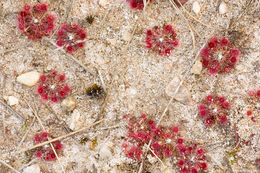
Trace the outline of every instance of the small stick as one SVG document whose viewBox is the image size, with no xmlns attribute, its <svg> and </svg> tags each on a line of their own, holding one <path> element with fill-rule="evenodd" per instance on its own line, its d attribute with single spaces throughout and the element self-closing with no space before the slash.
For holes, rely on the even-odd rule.
<svg viewBox="0 0 260 173">
<path fill-rule="evenodd" d="M 182 2 L 181 4 L 179 0 L 178 1 L 179 3 L 182 8 L 188 15 L 190 17 L 196 21 L 207 27 L 212 28 L 210 29 L 214 29 L 212 26 L 208 25 L 201 21 L 196 18 L 192 15 L 183 7 Z"/>
<path fill-rule="evenodd" d="M 107 94 L 106 86 L 105 86 L 103 78 L 101 73 L 100 70 L 97 70 L 101 83 L 105 93 Z"/>
<path fill-rule="evenodd" d="M 3 105 L 10 111 L 19 118 L 22 119 L 23 122 L 25 119 L 22 115 L 18 113 L 4 101 L 1 99 L 0 98 L 0 103 Z"/>
<path fill-rule="evenodd" d="M 191 32 L 192 37 L 193 41 L 193 52 L 195 49 L 195 45 L 196 41 L 195 43 L 195 37 L 193 31 L 189 22 L 184 15 L 183 15 L 181 10 L 177 7 L 176 3 L 171 0 L 170 1 L 170 2 L 176 11 L 180 12 L 179 13 L 183 18 L 187 24 L 189 28 L 189 29 Z"/>
<path fill-rule="evenodd" d="M 45 127 L 44 127 L 42 122 L 38 115 L 38 111 L 36 114 L 36 111 L 27 103 L 29 102 L 26 102 L 27 104 L 33 112 L 33 113 L 35 116 L 33 117 L 36 117 L 41 126 L 44 131 L 46 131 Z M 63 172 L 66 173 L 64 168 L 60 161 L 60 159 L 57 154 L 56 150 L 55 150 L 53 145 L 51 142 L 50 145 L 59 163 Z M 49 136 L 48 139 L 49 141 Z"/>
<path fill-rule="evenodd" d="M 54 114 L 55 118 L 59 121 L 63 123 L 62 124 L 63 127 L 66 131 L 68 133 L 72 131 L 68 126 L 65 121 L 60 119 L 57 114 L 53 109 L 52 107 L 47 104 L 44 104 L 47 109 Z"/>
<path fill-rule="evenodd" d="M 52 41 L 48 39 L 45 40 L 47 40 L 53 45 L 60 50 L 62 50 L 67 56 L 68 57 L 72 60 L 74 61 L 79 65 L 85 70 L 91 74 L 91 75 L 96 76 L 93 72 L 92 72 L 81 62 L 72 55 L 67 53 L 64 49 L 62 49 L 56 45 L 57 44 Z"/>
<path fill-rule="evenodd" d="M 78 130 L 70 133 L 68 134 L 63 135 L 59 137 L 52 139 L 42 143 L 35 145 L 34 146 L 25 148 L 17 152 L 18 153 L 27 152 L 25 151 L 31 150 L 38 147 L 54 142 L 58 140 L 60 140 L 64 138 L 66 138 L 73 135 L 83 131 L 102 122 L 103 121 L 105 120 L 103 119 L 102 119 L 98 121 L 93 123 L 94 124 L 89 125 Z"/>
<path fill-rule="evenodd" d="M 32 122 L 32 123 L 29 127 L 24 135 L 19 143 L 17 147 L 18 150 L 25 139 L 28 134 L 36 119 L 35 120 L 35 115 Z"/>
<path fill-rule="evenodd" d="M 6 76 L 4 73 L 1 79 L 1 85 L 2 93 L 5 85 L 6 77 Z"/>
<path fill-rule="evenodd" d="M 66 20 L 68 20 L 70 12 L 71 12 L 72 7 L 74 0 L 70 0 L 70 3 L 67 9 L 66 14 Z"/>
<path fill-rule="evenodd" d="M 3 129 L 3 134 L 5 134 L 5 127 L 6 129 L 5 122 L 5 113 L 2 113 L 2 119 L 3 123 L 2 121 L 3 127 L 2 125 Z"/>
<path fill-rule="evenodd" d="M 165 115 L 170 105 L 174 99 L 174 98 L 179 90 L 179 89 L 183 83 L 184 81 L 190 73 L 190 70 L 195 62 L 196 62 L 199 55 L 200 55 L 200 51 L 198 51 L 197 55 L 196 55 L 191 64 L 188 68 L 184 76 L 175 90 L 172 97 L 171 98 L 161 116 L 157 124 L 158 126 Z M 205 42 L 202 46 L 200 50 L 205 46 L 207 42 Z"/>
<path fill-rule="evenodd" d="M 147 148 L 155 155 L 155 156 L 161 163 L 163 165 L 166 167 L 168 166 L 164 164 L 162 160 L 158 157 L 150 147 Z"/>
<path fill-rule="evenodd" d="M 0 158 L 0 163 L 1 163 L 7 167 L 9 168 L 16 173 L 21 173 L 19 171 L 13 168 L 13 167 L 6 163 L 1 159 Z"/>
<path fill-rule="evenodd" d="M 39 159 L 34 158 L 36 159 L 31 160 L 30 162 L 26 164 L 21 166 L 18 170 L 21 171 L 26 167 L 27 167 Z"/>
<path fill-rule="evenodd" d="M 191 69 L 193 65 L 196 61 L 200 53 L 200 51 L 199 51 L 195 57 L 191 64 L 187 70 L 184 76 L 179 84 L 175 90 L 172 97 L 171 98 L 163 112 L 157 124 L 157 126 L 158 126 L 164 117 L 170 105 L 174 99 L 176 95 L 184 81 L 190 73 L 190 69 Z M 142 162 L 140 167 L 138 173 L 141 173 L 143 166 L 143 162 Z M 148 144 L 148 147 L 150 147 L 152 140 L 150 140 Z M 207 42 L 205 42 L 202 46 L 200 50 L 206 45 Z"/>
<path fill-rule="evenodd" d="M 234 124 L 234 128 L 236 140 L 236 144 L 235 148 L 237 148 L 239 144 L 240 140 L 239 136 L 238 136 L 236 124 Z"/>
</svg>

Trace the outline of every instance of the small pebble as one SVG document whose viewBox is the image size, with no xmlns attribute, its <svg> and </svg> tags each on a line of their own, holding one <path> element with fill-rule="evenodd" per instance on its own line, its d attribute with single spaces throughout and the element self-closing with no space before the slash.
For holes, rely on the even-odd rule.
<svg viewBox="0 0 260 173">
<path fill-rule="evenodd" d="M 23 173 L 41 173 L 40 168 L 38 164 L 34 164 L 36 165 L 32 165 L 28 167 L 26 167 L 23 171 Z"/>
<path fill-rule="evenodd" d="M 129 87 L 131 88 L 127 88 L 126 91 L 128 96 L 133 97 L 137 94 L 137 90 L 135 88 Z"/>
<path fill-rule="evenodd" d="M 103 159 L 107 159 L 112 158 L 112 156 L 111 149 L 105 144 L 103 144 L 103 147 L 102 145 L 99 151 L 99 154 L 102 160 Z"/>
<path fill-rule="evenodd" d="M 109 0 L 99 0 L 99 5 L 101 5 L 103 7 L 107 6 L 109 4 Z"/>
<path fill-rule="evenodd" d="M 29 72 L 22 74 L 17 77 L 17 82 L 18 82 L 27 86 L 33 86 L 38 82 L 40 77 L 40 73 L 39 73 L 36 71 L 32 71 L 30 72 Z"/>
<path fill-rule="evenodd" d="M 68 97 L 62 101 L 61 104 L 62 108 L 66 110 L 66 111 L 70 111 L 74 110 L 74 109 L 76 106 L 76 99 L 73 97 Z"/>
<path fill-rule="evenodd" d="M 201 74 L 202 68 L 202 63 L 200 61 L 196 61 L 194 65 L 192 66 L 191 73 L 196 74 Z"/>
<path fill-rule="evenodd" d="M 221 14 L 225 14 L 227 11 L 227 6 L 225 2 L 221 2 L 220 6 L 219 7 L 219 13 Z"/>
<path fill-rule="evenodd" d="M 200 4 L 196 1 L 195 1 L 192 6 L 192 11 L 193 9 L 194 13 L 198 14 L 200 11 Z"/>
<path fill-rule="evenodd" d="M 71 117 L 70 126 L 69 124 L 70 129 L 75 130 L 76 130 L 80 129 L 85 122 L 85 120 L 84 116 L 81 116 L 80 112 L 76 109 L 75 109 L 72 114 Z"/>
<path fill-rule="evenodd" d="M 194 101 L 192 100 L 190 91 L 184 86 L 182 85 L 179 89 L 176 95 L 175 94 L 175 99 L 180 102 L 186 105 L 194 105 Z M 166 87 L 165 91 L 168 96 L 172 97 L 180 82 L 179 78 L 177 77 L 175 77 Z"/>
<path fill-rule="evenodd" d="M 15 97 L 13 96 L 9 96 L 8 99 L 8 104 L 11 106 L 18 104 L 19 100 Z"/>
<path fill-rule="evenodd" d="M 122 39 L 125 41 L 131 41 L 132 37 L 131 33 L 127 30 L 124 30 L 122 34 Z"/>
</svg>

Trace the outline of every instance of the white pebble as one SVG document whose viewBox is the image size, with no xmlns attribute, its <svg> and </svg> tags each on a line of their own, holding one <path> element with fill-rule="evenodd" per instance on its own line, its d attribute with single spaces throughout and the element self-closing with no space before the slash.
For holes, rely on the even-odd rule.
<svg viewBox="0 0 260 173">
<path fill-rule="evenodd" d="M 41 173 L 39 165 L 35 164 L 36 165 L 32 165 L 28 167 L 26 167 L 23 171 L 23 173 Z"/>
<path fill-rule="evenodd" d="M 107 6 L 109 4 L 109 0 L 99 0 L 99 5 L 101 5 L 103 7 Z"/>
<path fill-rule="evenodd" d="M 77 130 L 81 128 L 85 122 L 85 117 L 83 116 L 81 116 L 80 112 L 76 109 L 75 109 L 72 114 L 71 117 L 70 126 L 69 124 L 70 129 L 75 130 Z"/>
<path fill-rule="evenodd" d="M 129 87 L 131 88 L 127 88 L 126 92 L 127 90 L 127 95 L 131 97 L 133 97 L 137 94 L 137 90 L 135 88 Z"/>
<path fill-rule="evenodd" d="M 22 74 L 21 75 L 17 77 L 17 80 L 18 82 L 27 86 L 33 86 L 39 81 L 40 75 L 37 71 L 33 71 L 29 72 Z"/>
<path fill-rule="evenodd" d="M 200 4 L 196 1 L 195 1 L 192 6 L 192 11 L 193 9 L 194 13 L 198 14 L 200 11 Z"/>
<path fill-rule="evenodd" d="M 194 101 L 192 100 L 190 91 L 184 86 L 182 85 L 179 89 L 177 93 L 174 98 L 178 101 L 186 105 L 194 105 Z M 170 83 L 166 86 L 165 91 L 168 96 L 172 97 L 174 95 L 175 91 L 177 88 L 180 82 L 179 78 L 178 77 L 174 77 L 172 81 L 170 81 Z"/>
<path fill-rule="evenodd" d="M 104 143 L 102 147 L 101 147 L 99 152 L 101 159 L 108 159 L 112 157 L 111 149 L 105 144 Z"/>
<path fill-rule="evenodd" d="M 202 70 L 202 63 L 200 61 L 196 61 L 194 65 L 192 66 L 191 73 L 196 74 L 200 74 Z"/>
<path fill-rule="evenodd" d="M 13 96 L 9 96 L 8 99 L 8 104 L 11 106 L 18 104 L 19 100 L 15 97 Z"/>
<path fill-rule="evenodd" d="M 123 31 L 122 35 L 122 39 L 125 41 L 131 41 L 132 37 L 131 33 L 127 30 L 126 30 L 124 31 Z"/>
<path fill-rule="evenodd" d="M 220 6 L 219 7 L 219 13 L 221 14 L 225 14 L 227 11 L 227 6 L 225 2 L 221 2 Z"/>
</svg>

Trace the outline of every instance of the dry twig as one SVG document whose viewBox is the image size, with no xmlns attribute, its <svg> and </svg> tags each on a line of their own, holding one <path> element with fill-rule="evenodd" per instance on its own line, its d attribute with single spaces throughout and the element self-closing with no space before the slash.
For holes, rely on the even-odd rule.
<svg viewBox="0 0 260 173">
<path fill-rule="evenodd" d="M 15 169 L 11 166 L 5 162 L 1 159 L 0 158 L 0 163 L 1 163 L 7 167 L 9 168 L 16 173 L 21 173 L 19 171 Z"/>
<path fill-rule="evenodd" d="M 31 129 L 31 128 L 33 125 L 36 119 L 34 118 L 36 117 L 34 117 L 32 122 L 30 126 L 27 130 L 26 132 L 17 146 L 17 148 L 18 150 L 25 139 Z"/>
<path fill-rule="evenodd" d="M 168 166 L 164 163 L 163 162 L 152 149 L 148 146 L 147 148 L 150 150 L 161 163 L 164 167 L 166 167 Z"/>
<path fill-rule="evenodd" d="M 91 75 L 96 76 L 93 72 L 92 72 L 81 62 L 72 55 L 67 53 L 65 50 L 57 46 L 56 43 L 55 43 L 51 40 L 47 38 L 44 38 L 54 46 L 60 50 L 68 56 L 65 57 L 67 57 L 74 61 L 79 65 L 86 71 L 90 73 Z"/>
<path fill-rule="evenodd" d="M 45 127 L 44 127 L 42 122 L 38 115 L 38 113 L 27 103 L 29 102 L 26 102 L 33 112 L 33 113 L 37 119 L 41 126 L 44 131 L 46 131 Z M 61 167 L 62 171 L 62 172 L 66 173 L 64 168 L 60 161 L 60 160 L 59 156 L 58 156 L 56 151 L 52 143 L 50 143 L 50 145 L 59 163 Z M 48 141 L 50 139 L 48 136 Z"/>
<path fill-rule="evenodd" d="M 179 90 L 179 89 L 183 83 L 190 73 L 191 71 L 191 69 L 193 65 L 197 60 L 198 56 L 199 57 L 201 49 L 205 46 L 207 42 L 205 42 L 201 47 L 194 59 L 186 71 L 185 75 L 184 76 L 175 90 L 171 98 L 163 112 L 157 124 L 157 126 L 158 126 L 164 117 L 170 105 L 174 99 L 176 95 Z M 141 173 L 143 168 L 143 162 L 142 162 L 140 167 L 138 173 Z M 150 147 L 152 140 L 150 140 L 148 146 L 149 147 Z M 143 152 L 145 153 L 148 151 Z"/>
<path fill-rule="evenodd" d="M 182 9 L 187 13 L 189 17 L 196 21 L 209 28 L 214 29 L 212 26 L 208 25 L 201 21 L 196 18 L 188 12 L 179 0 L 177 0 L 179 3 L 181 7 L 181 9 Z"/>
<path fill-rule="evenodd" d="M 70 0 L 70 3 L 67 9 L 66 14 L 66 20 L 68 21 L 69 20 L 69 16 L 72 9 L 72 7 L 74 0 Z"/>
<path fill-rule="evenodd" d="M 53 139 L 47 141 L 33 146 L 25 148 L 17 152 L 18 153 L 27 152 L 25 151 L 31 150 L 38 147 L 54 142 L 60 140 L 74 135 L 92 127 L 102 122 L 103 121 L 105 120 L 103 119 L 102 119 L 98 121 L 93 123 L 94 124 L 89 125 L 78 130 L 70 133 L 68 134 L 63 135 Z"/>
<path fill-rule="evenodd" d="M 16 116 L 21 119 L 22 119 L 23 122 L 25 119 L 22 115 L 17 112 L 4 101 L 5 100 L 0 99 L 0 103 L 4 106 Z"/>
<path fill-rule="evenodd" d="M 180 11 L 176 4 L 176 3 L 172 1 L 174 0 L 170 0 L 170 2 L 175 10 L 180 14 L 187 24 L 189 28 L 190 32 L 191 30 L 191 34 L 193 41 L 193 51 L 194 53 L 196 43 L 194 34 L 191 26 L 189 22 L 184 15 L 183 16 L 181 9 Z"/>
</svg>

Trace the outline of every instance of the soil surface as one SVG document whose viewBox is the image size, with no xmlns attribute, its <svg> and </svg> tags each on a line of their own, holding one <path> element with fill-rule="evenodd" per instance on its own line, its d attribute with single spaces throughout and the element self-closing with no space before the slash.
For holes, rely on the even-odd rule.
<svg viewBox="0 0 260 173">
<path fill-rule="evenodd" d="M 130 8 L 128 3 L 123 0 L 44 0 L 48 5 L 48 11 L 56 16 L 55 33 L 61 23 L 77 23 L 87 31 L 87 37 L 85 47 L 77 51 L 72 55 L 56 46 L 56 33 L 35 42 L 31 40 L 17 28 L 17 18 L 25 3 L 34 5 L 39 2 L 35 0 L 0 0 L 0 99 L 4 103 L 0 103 L 0 159 L 20 173 L 59 173 L 63 172 L 72 173 L 102 173 L 111 172 L 115 173 L 138 172 L 142 163 L 129 158 L 125 154 L 121 145 L 127 137 L 127 124 L 122 115 L 131 113 L 137 117 L 144 112 L 157 122 L 163 114 L 160 124 L 166 126 L 178 125 L 181 129 L 181 133 L 186 141 L 199 143 L 206 149 L 208 168 L 205 172 L 220 173 L 228 172 L 241 173 L 254 173 L 259 172 L 260 147 L 260 119 L 259 102 L 251 103 L 248 91 L 260 89 L 260 29 L 260 2 L 256 0 L 237 0 L 229 1 L 217 0 L 190 0 L 180 8 L 175 9 L 169 0 L 155 0 L 147 5 L 145 10 L 134 10 Z M 200 62 L 201 56 L 196 56 L 212 36 L 227 37 L 234 46 L 239 49 L 241 53 L 237 65 L 228 73 L 209 75 L 207 69 L 203 68 L 197 74 L 191 73 L 192 67 L 196 60 Z M 55 70 L 66 75 L 66 82 L 71 88 L 71 93 L 66 99 L 72 99 L 76 106 L 70 109 L 65 108 L 60 103 L 43 102 L 37 93 L 37 84 L 30 86 L 24 85 L 17 81 L 17 77 L 27 72 L 36 71 L 42 74 L 49 72 Z M 18 151 L 34 145 L 33 138 L 36 133 L 47 131 L 53 138 L 68 134 L 90 125 L 99 120 L 104 120 L 98 124 L 81 132 L 61 139 L 64 148 L 57 161 L 46 161 L 34 158 L 34 150 Z M 223 126 L 218 124 L 207 128 L 198 116 L 198 105 L 210 92 L 224 97 L 230 102 L 231 107 L 228 124 Z M 158 26 L 162 26 L 170 23 L 176 31 L 180 45 L 174 50 L 170 56 L 162 56 L 157 53 L 145 48 L 146 30 Z M 145 166 L 142 171 L 147 173 L 174 172 L 179 172 L 175 157 L 165 159 L 166 169 L 156 157 L 149 155 L 142 161 Z M 94 84 L 102 86 L 104 91 L 100 97 L 89 97 L 85 90 Z M 170 85 L 170 91 L 175 91 L 181 82 L 181 86 L 176 98 L 171 101 L 171 96 L 166 88 Z M 10 173 L 15 171 L 0 163 L 0 173 Z M 193 6 L 194 1 L 199 3 L 200 8 L 198 13 L 194 13 Z M 254 110 L 252 117 L 245 115 L 248 109 Z M 13 97 L 19 101 L 12 105 L 10 101 Z M 224 2 L 226 6 L 224 13 L 220 9 Z M 89 16 L 94 18 L 93 23 L 89 22 Z M 19 118 L 15 112 L 21 115 L 24 119 Z"/>
</svg>

